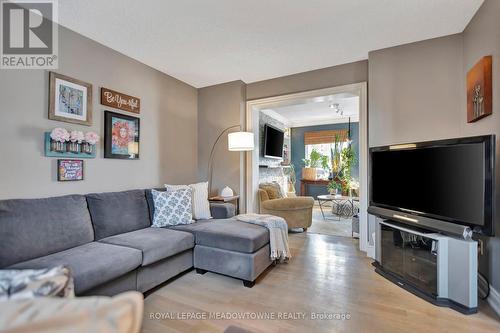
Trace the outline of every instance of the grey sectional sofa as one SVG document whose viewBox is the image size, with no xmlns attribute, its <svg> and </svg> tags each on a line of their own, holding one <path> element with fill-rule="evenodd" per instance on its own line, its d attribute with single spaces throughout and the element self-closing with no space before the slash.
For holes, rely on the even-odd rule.
<svg viewBox="0 0 500 333">
<path fill-rule="evenodd" d="M 128 290 L 145 292 L 187 270 L 195 267 L 199 273 L 211 271 L 243 280 L 245 286 L 253 286 L 255 280 L 271 263 L 269 256 L 269 236 L 267 228 L 234 220 L 234 205 L 216 204 L 211 207 L 215 219 L 198 221 L 192 224 L 165 228 L 150 228 L 154 210 L 149 189 L 120 192 L 66 196 L 41 199 L 21 199 L 0 201 L 0 269 L 37 268 L 65 265 L 70 267 L 75 280 L 75 291 L 77 295 L 112 295 Z"/>
</svg>

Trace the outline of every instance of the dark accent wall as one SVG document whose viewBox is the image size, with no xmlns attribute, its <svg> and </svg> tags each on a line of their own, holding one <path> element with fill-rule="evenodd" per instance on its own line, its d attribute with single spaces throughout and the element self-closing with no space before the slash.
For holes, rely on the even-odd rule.
<svg viewBox="0 0 500 333">
<path fill-rule="evenodd" d="M 302 161 L 305 157 L 304 133 L 310 131 L 334 130 L 347 129 L 348 127 L 348 123 L 340 123 L 338 124 L 334 124 L 313 126 L 292 128 L 291 131 L 291 161 L 295 168 L 297 176 L 296 193 L 300 194 L 300 180 L 302 177 L 302 173 L 301 173 L 303 165 Z M 351 129 L 352 147 L 355 152 L 356 159 L 356 163 L 351 171 L 352 177 L 357 180 L 359 179 L 359 123 L 351 123 Z M 309 186 L 307 195 L 315 196 L 328 193 L 326 186 Z"/>
</svg>

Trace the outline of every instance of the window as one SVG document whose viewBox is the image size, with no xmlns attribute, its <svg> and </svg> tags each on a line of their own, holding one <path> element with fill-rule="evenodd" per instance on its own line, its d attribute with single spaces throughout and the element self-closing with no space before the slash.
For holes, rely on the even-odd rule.
<svg viewBox="0 0 500 333">
<path fill-rule="evenodd" d="M 315 150 L 319 152 L 319 153 L 328 157 L 329 170 L 325 170 L 320 166 L 317 170 L 319 176 L 322 177 L 328 176 L 331 169 L 332 169 L 331 150 L 334 149 L 335 143 L 320 143 L 318 144 L 305 144 L 305 158 L 308 159 L 312 151 Z M 340 142 L 340 151 L 348 146 L 348 141 Z"/>
</svg>

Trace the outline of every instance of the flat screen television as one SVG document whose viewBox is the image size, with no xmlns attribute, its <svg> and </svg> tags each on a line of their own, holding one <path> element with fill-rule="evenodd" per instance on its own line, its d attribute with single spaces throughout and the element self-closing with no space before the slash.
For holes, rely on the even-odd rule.
<svg viewBox="0 0 500 333">
<path fill-rule="evenodd" d="M 437 227 L 441 221 L 470 227 L 474 231 L 490 236 L 494 236 L 494 213 L 495 135 L 480 136 L 370 148 L 370 207 L 380 207 L 395 212 L 402 212 L 401 217 L 409 221 L 419 221 L 419 217 L 425 217 L 426 223 L 435 223 Z"/>
<path fill-rule="evenodd" d="M 264 148 L 263 146 L 264 157 L 269 158 L 283 159 L 284 131 L 270 125 L 266 124 L 264 127 Z"/>
</svg>

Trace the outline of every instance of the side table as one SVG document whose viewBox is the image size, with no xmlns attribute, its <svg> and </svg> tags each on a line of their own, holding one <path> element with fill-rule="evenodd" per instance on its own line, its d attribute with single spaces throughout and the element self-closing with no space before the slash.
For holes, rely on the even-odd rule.
<svg viewBox="0 0 500 333">
<path fill-rule="evenodd" d="M 240 207 L 239 203 L 240 201 L 240 197 L 239 195 L 235 195 L 235 196 L 226 197 L 218 196 L 210 197 L 209 200 L 211 202 L 225 202 L 223 203 L 230 202 L 235 202 L 236 210 L 236 215 L 240 214 L 239 213 Z"/>
</svg>

